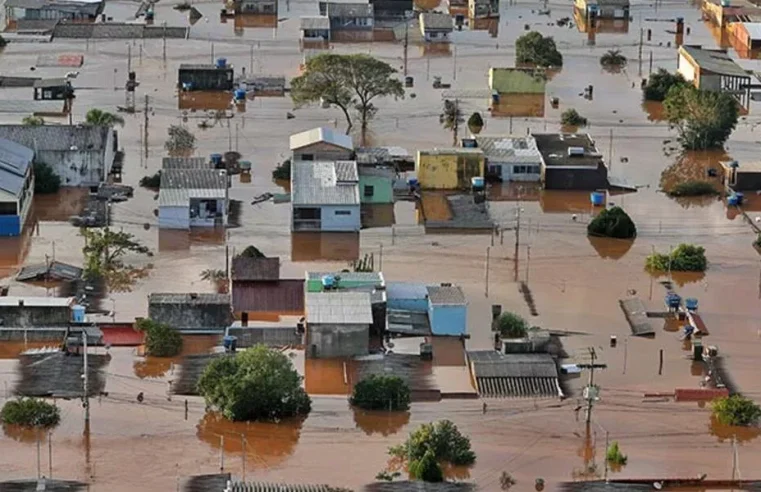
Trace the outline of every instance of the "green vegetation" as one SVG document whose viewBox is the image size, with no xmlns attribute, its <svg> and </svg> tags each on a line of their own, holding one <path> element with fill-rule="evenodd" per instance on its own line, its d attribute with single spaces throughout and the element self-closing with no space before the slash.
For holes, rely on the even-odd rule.
<svg viewBox="0 0 761 492">
<path fill-rule="evenodd" d="M 604 68 L 613 69 L 621 69 L 627 65 L 628 61 L 626 57 L 617 49 L 609 50 L 604 54 L 600 57 L 600 63 Z"/>
<path fill-rule="evenodd" d="M 165 148 L 170 154 L 175 156 L 180 155 L 191 155 L 195 148 L 196 137 L 188 129 L 183 126 L 177 125 L 170 125 L 167 131 L 169 138 L 164 144 Z"/>
<path fill-rule="evenodd" d="M 563 65 L 563 59 L 562 54 L 558 51 L 555 43 L 552 37 L 545 37 L 536 31 L 532 31 L 519 37 L 516 42 L 516 60 L 519 64 L 523 63 L 532 64 L 538 67 L 559 67 Z"/>
<path fill-rule="evenodd" d="M 500 482 L 501 490 L 506 491 L 512 488 L 516 483 L 516 481 L 509 472 L 503 471 L 500 476 Z"/>
<path fill-rule="evenodd" d="M 228 290 L 228 280 L 227 271 L 220 269 L 206 269 L 201 272 L 200 275 L 201 280 L 210 282 L 216 289 L 218 293 L 226 293 Z"/>
<path fill-rule="evenodd" d="M 124 126 L 125 122 L 121 116 L 95 108 L 93 108 L 86 113 L 86 124 L 96 126 Z"/>
<path fill-rule="evenodd" d="M 429 450 L 433 455 L 434 460 L 438 463 L 444 463 L 456 466 L 469 466 L 476 462 L 476 454 L 472 451 L 469 438 L 461 434 L 456 425 L 448 420 L 442 420 L 435 423 L 424 424 L 410 434 L 407 440 L 402 444 L 389 449 L 389 454 L 408 463 L 410 471 L 413 467 L 413 463 L 421 461 Z"/>
<path fill-rule="evenodd" d="M 608 447 L 606 451 L 606 461 L 610 464 L 616 466 L 624 466 L 627 462 L 627 456 L 621 453 L 618 442 L 614 440 Z"/>
<path fill-rule="evenodd" d="M 146 188 L 153 189 L 160 189 L 161 174 L 161 170 L 158 170 L 155 174 L 148 176 L 142 177 L 139 181 L 139 185 Z"/>
<path fill-rule="evenodd" d="M 672 87 L 686 85 L 686 81 L 680 73 L 673 74 L 663 68 L 659 68 L 656 72 L 651 74 L 646 85 L 643 90 L 644 99 L 650 101 L 664 101 L 669 91 Z"/>
<path fill-rule="evenodd" d="M 26 126 L 42 126 L 45 124 L 45 120 L 41 117 L 33 115 L 25 116 L 22 120 L 22 124 Z"/>
<path fill-rule="evenodd" d="M 726 92 L 717 92 L 700 90 L 690 85 L 680 85 L 670 89 L 664 101 L 665 115 L 670 124 L 677 128 L 681 143 L 685 150 L 701 150 L 722 148 L 736 126 L 739 118 L 739 104 L 733 96 Z"/>
<path fill-rule="evenodd" d="M 145 276 L 145 271 L 123 263 L 122 257 L 128 253 L 143 254 L 149 256 L 153 255 L 149 249 L 138 242 L 133 235 L 122 231 L 117 232 L 107 227 L 102 229 L 88 228 L 81 228 L 80 233 L 85 239 L 85 245 L 82 250 L 85 257 L 84 264 L 84 275 L 89 278 L 104 278 L 112 290 L 129 290 L 129 286 L 137 279 Z"/>
<path fill-rule="evenodd" d="M 360 408 L 367 410 L 378 410 L 401 411 L 409 409 L 410 403 L 410 390 L 408 385 L 402 378 L 392 375 L 370 375 L 355 385 L 351 399 L 351 404 Z"/>
<path fill-rule="evenodd" d="M 479 112 L 474 112 L 469 118 L 467 122 L 468 127 L 472 134 L 479 134 L 483 127 L 484 123 L 482 116 Z"/>
<path fill-rule="evenodd" d="M 0 37 L 0 48 L 2 48 L 6 46 L 7 44 L 8 43 L 6 39 L 1 36 Z"/>
<path fill-rule="evenodd" d="M 51 166 L 44 162 L 35 162 L 33 166 L 34 177 L 35 179 L 34 188 L 35 194 L 51 194 L 59 191 L 61 184 L 61 179 L 53 170 Z"/>
<path fill-rule="evenodd" d="M 637 236 L 637 232 L 636 225 L 624 210 L 618 206 L 603 210 L 588 224 L 587 229 L 589 235 L 603 237 L 607 237 L 621 239 L 631 239 Z"/>
<path fill-rule="evenodd" d="M 178 331 L 167 325 L 162 323 L 158 323 L 149 319 L 142 319 L 137 321 L 136 325 L 139 330 L 145 333 L 146 337 L 145 342 L 145 349 L 147 355 L 158 357 L 173 357 L 177 355 L 181 352 L 183 341 L 181 336 Z"/>
<path fill-rule="evenodd" d="M 250 421 L 254 420 L 275 421 L 286 418 L 307 415 L 311 408 L 311 400 L 301 386 L 301 378 L 286 355 L 263 345 L 258 345 L 250 349 L 240 352 L 233 356 L 223 356 L 215 359 L 207 366 L 198 382 L 197 388 L 200 395 L 204 397 L 207 405 L 217 409 L 228 419 L 236 421 Z"/>
<path fill-rule="evenodd" d="M 443 471 L 441 466 L 437 461 L 432 449 L 428 448 L 419 460 L 414 460 L 409 462 L 408 467 L 409 472 L 412 479 L 435 483 L 444 481 Z"/>
<path fill-rule="evenodd" d="M 356 272 L 374 272 L 374 253 L 365 254 L 362 258 L 356 260 L 352 260 L 349 264 L 351 271 Z"/>
<path fill-rule="evenodd" d="M 709 195 L 716 195 L 719 193 L 713 183 L 707 181 L 691 180 L 675 185 L 668 194 L 671 196 L 680 197 L 704 196 Z"/>
<path fill-rule="evenodd" d="M 754 401 L 739 394 L 729 396 L 717 399 L 712 402 L 712 412 L 716 419 L 723 425 L 736 426 L 749 426 L 756 425 L 761 417 L 761 408 Z"/>
<path fill-rule="evenodd" d="M 396 76 L 397 71 L 387 63 L 365 54 L 356 54 L 346 55 L 326 53 L 308 59 L 303 74 L 291 80 L 291 97 L 297 106 L 318 101 L 338 107 L 343 113 L 347 123 L 347 134 L 351 131 L 353 124 L 352 112 L 356 111 L 360 124 L 362 145 L 365 145 L 369 121 L 373 118 L 377 111 L 373 103 L 374 98 L 391 96 L 398 99 L 404 97 L 404 89 L 402 83 Z"/>
<path fill-rule="evenodd" d="M 761 248 L 761 233 L 759 234 L 758 234 L 753 244 L 758 247 Z"/>
<path fill-rule="evenodd" d="M 445 129 L 452 131 L 453 139 L 453 146 L 457 146 L 458 140 L 459 125 L 465 121 L 461 110 L 460 109 L 458 100 L 453 101 L 446 99 L 444 103 L 443 111 L 439 117 L 440 122 Z"/>
<path fill-rule="evenodd" d="M 287 158 L 272 171 L 272 178 L 275 180 L 290 180 L 291 174 L 291 158 Z"/>
<path fill-rule="evenodd" d="M 586 126 L 588 123 L 588 119 L 580 115 L 573 107 L 562 112 L 561 117 L 561 124 L 565 126 L 582 127 Z"/>
<path fill-rule="evenodd" d="M 41 399 L 31 398 L 18 398 L 20 399 L 7 401 L 0 412 L 0 420 L 5 424 L 29 427 L 49 428 L 58 425 L 60 421 L 60 411 L 58 407 Z"/>
<path fill-rule="evenodd" d="M 517 314 L 510 312 L 503 312 L 497 319 L 495 323 L 496 329 L 500 333 L 503 338 L 522 338 L 526 337 L 529 329 L 529 326 L 526 320 Z"/>
<path fill-rule="evenodd" d="M 264 258 L 266 257 L 259 249 L 252 245 L 249 245 L 237 256 L 251 258 Z"/>
<path fill-rule="evenodd" d="M 707 269 L 707 260 L 705 256 L 705 250 L 703 247 L 689 244 L 680 244 L 668 254 L 653 253 L 646 258 L 646 268 L 651 271 L 683 271 L 702 272 Z"/>
</svg>

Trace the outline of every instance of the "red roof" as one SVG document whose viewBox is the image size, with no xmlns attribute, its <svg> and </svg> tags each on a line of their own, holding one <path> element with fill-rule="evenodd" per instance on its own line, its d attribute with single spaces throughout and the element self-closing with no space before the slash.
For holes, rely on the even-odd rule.
<svg viewBox="0 0 761 492">
<path fill-rule="evenodd" d="M 130 324 L 111 324 L 107 325 L 99 325 L 103 333 L 103 339 L 104 343 L 113 346 L 137 346 L 143 344 L 144 338 L 144 334 L 134 329 L 134 327 Z"/>
<path fill-rule="evenodd" d="M 729 396 L 729 392 L 727 388 L 683 388 L 675 390 L 675 399 L 677 402 L 682 401 L 686 401 L 690 402 L 697 401 L 710 401 L 719 398 Z"/>
</svg>

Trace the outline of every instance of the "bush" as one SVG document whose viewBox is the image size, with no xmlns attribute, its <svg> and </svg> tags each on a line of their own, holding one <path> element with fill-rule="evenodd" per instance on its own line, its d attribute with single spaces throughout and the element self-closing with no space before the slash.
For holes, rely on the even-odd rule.
<svg viewBox="0 0 761 492">
<path fill-rule="evenodd" d="M 636 226 L 632 220 L 622 208 L 616 206 L 602 211 L 588 224 L 587 229 L 588 234 L 594 236 L 607 237 L 621 239 L 631 239 L 637 236 Z"/>
<path fill-rule="evenodd" d="M 148 355 L 158 357 L 173 357 L 179 354 L 182 348 L 183 342 L 182 338 L 178 331 L 165 324 L 155 322 L 149 319 L 142 319 L 137 322 L 137 328 L 145 333 L 146 337 L 145 341 L 146 353 Z"/>
<path fill-rule="evenodd" d="M 161 180 L 161 169 L 154 174 L 149 176 L 145 176 L 140 179 L 139 184 L 140 186 L 151 189 L 159 189 Z"/>
<path fill-rule="evenodd" d="M 242 257 L 253 258 L 265 258 L 265 255 L 253 245 L 248 245 L 238 256 Z"/>
<path fill-rule="evenodd" d="M 170 125 L 167 131 L 169 137 L 165 144 L 165 148 L 169 153 L 174 155 L 186 153 L 191 153 L 195 148 L 196 137 L 187 129 L 185 127 L 178 125 Z"/>
<path fill-rule="evenodd" d="M 33 168 L 35 181 L 34 188 L 35 193 L 42 194 L 51 194 L 59 191 L 61 184 L 61 179 L 53 170 L 51 166 L 43 162 L 35 162 Z"/>
<path fill-rule="evenodd" d="M 58 425 L 60 421 L 60 411 L 58 407 L 43 400 L 34 398 L 18 398 L 20 399 L 7 401 L 0 412 L 0 419 L 4 424 L 17 425 L 28 427 L 36 427 L 49 428 Z"/>
<path fill-rule="evenodd" d="M 584 117 L 579 114 L 575 109 L 572 108 L 565 111 L 561 114 L 561 124 L 565 126 L 569 126 L 582 127 L 588 125 L 588 120 Z"/>
<path fill-rule="evenodd" d="M 378 410 L 401 411 L 409 409 L 410 403 L 410 390 L 408 385 L 402 378 L 392 375 L 371 375 L 355 385 L 351 399 L 351 404 L 360 408 L 367 410 Z"/>
<path fill-rule="evenodd" d="M 499 331 L 503 338 L 523 338 L 527 336 L 529 326 L 526 320 L 517 314 L 509 312 L 504 312 L 496 319 L 496 330 Z"/>
<path fill-rule="evenodd" d="M 29 126 L 41 126 L 45 125 L 45 120 L 41 117 L 33 115 L 29 115 L 22 119 L 22 125 Z"/>
<path fill-rule="evenodd" d="M 290 180 L 291 174 L 291 158 L 285 160 L 275 168 L 272 172 L 272 178 L 275 180 Z"/>
<path fill-rule="evenodd" d="M 516 59 L 517 63 L 525 63 L 532 64 L 539 67 L 548 67 L 555 66 L 559 67 L 563 65 L 563 59 L 562 54 L 558 51 L 555 43 L 552 37 L 544 37 L 536 31 L 532 31 L 519 37 L 516 42 Z"/>
<path fill-rule="evenodd" d="M 704 196 L 709 195 L 716 195 L 718 192 L 713 183 L 705 181 L 693 180 L 681 183 L 680 183 L 673 187 L 668 194 L 672 196 L 679 197 Z"/>
<path fill-rule="evenodd" d="M 723 425 L 736 426 L 749 426 L 757 424 L 761 416 L 761 408 L 754 401 L 737 394 L 730 396 L 716 399 L 712 403 L 712 412 L 716 419 Z"/>
<path fill-rule="evenodd" d="M 0 48 L 5 47 L 7 44 L 8 43 L 6 39 L 1 36 L 0 37 Z"/>
<path fill-rule="evenodd" d="M 670 89 L 675 86 L 680 85 L 684 85 L 687 83 L 683 76 L 679 73 L 672 74 L 665 69 L 659 68 L 655 73 L 651 74 L 646 85 L 643 90 L 643 95 L 645 100 L 654 101 L 664 101 Z"/>
<path fill-rule="evenodd" d="M 707 266 L 707 260 L 705 256 L 705 248 L 689 244 L 680 244 L 668 254 L 653 253 L 646 258 L 646 268 L 651 271 L 659 271 L 663 272 L 668 270 L 675 271 L 684 271 L 701 272 L 706 270 Z"/>
<path fill-rule="evenodd" d="M 468 127 L 471 132 L 475 134 L 478 134 L 484 126 L 484 122 L 482 117 L 479 112 L 474 112 L 469 118 L 467 122 Z"/>
<path fill-rule="evenodd" d="M 207 405 L 220 410 L 227 419 L 238 421 L 249 421 L 254 420 L 275 421 L 285 418 L 307 415 L 311 409 L 311 400 L 301 385 L 301 378 L 286 355 L 263 345 L 258 345 L 250 349 L 240 352 L 235 355 L 216 358 L 206 367 L 197 385 L 198 393 L 204 397 Z"/>
<path fill-rule="evenodd" d="M 516 480 L 513 477 L 509 472 L 503 471 L 500 476 L 500 480 L 501 490 L 506 491 L 516 484 Z"/>
<path fill-rule="evenodd" d="M 422 460 L 428 451 L 432 452 L 436 463 L 446 463 L 456 466 L 465 466 L 472 465 L 476 460 L 476 455 L 471 449 L 470 439 L 461 434 L 455 424 L 448 420 L 442 420 L 435 423 L 424 424 L 410 434 L 407 440 L 403 444 L 388 449 L 391 455 L 411 463 Z"/>
<path fill-rule="evenodd" d="M 408 469 L 412 479 L 435 483 L 444 481 L 442 468 L 436 459 L 431 449 L 428 449 L 420 460 L 409 461 Z"/>
<path fill-rule="evenodd" d="M 758 247 L 761 247 L 761 233 L 759 233 L 756 238 L 753 244 Z"/>
<path fill-rule="evenodd" d="M 603 67 L 610 68 L 621 68 L 626 66 L 628 62 L 627 58 L 622 54 L 621 54 L 620 50 L 613 49 L 606 52 L 600 59 L 600 63 Z"/>
<path fill-rule="evenodd" d="M 627 456 L 621 453 L 618 442 L 614 440 L 607 449 L 606 454 L 606 460 L 609 464 L 619 466 L 625 465 L 627 461 Z"/>
</svg>

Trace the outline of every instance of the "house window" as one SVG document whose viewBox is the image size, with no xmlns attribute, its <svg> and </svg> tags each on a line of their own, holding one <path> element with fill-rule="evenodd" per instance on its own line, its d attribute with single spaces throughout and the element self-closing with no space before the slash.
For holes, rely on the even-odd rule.
<svg viewBox="0 0 761 492">
<path fill-rule="evenodd" d="M 17 206 L 15 202 L 0 202 L 0 215 L 17 215 Z"/>
<path fill-rule="evenodd" d="M 538 166 L 531 166 L 531 173 L 534 174 L 540 174 L 540 167 Z"/>
<path fill-rule="evenodd" d="M 313 161 L 314 159 L 314 155 L 312 154 L 302 154 L 301 159 L 301 160 L 306 161 Z"/>
<path fill-rule="evenodd" d="M 349 210 L 337 210 L 333 213 L 337 216 L 349 216 L 351 215 L 351 211 Z"/>
<path fill-rule="evenodd" d="M 372 185 L 365 185 L 364 188 L 364 196 L 367 197 L 373 197 L 374 195 L 374 186 Z"/>
</svg>

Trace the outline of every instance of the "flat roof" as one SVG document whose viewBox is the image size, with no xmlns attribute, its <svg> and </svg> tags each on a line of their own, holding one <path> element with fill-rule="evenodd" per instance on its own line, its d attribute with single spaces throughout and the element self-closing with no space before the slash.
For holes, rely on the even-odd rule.
<svg viewBox="0 0 761 492">
<path fill-rule="evenodd" d="M 227 198 L 226 190 L 221 189 L 199 188 L 185 188 L 181 189 L 173 188 L 159 190 L 159 206 L 169 207 L 178 206 L 189 206 L 190 199 L 215 199 L 219 200 Z"/>
<path fill-rule="evenodd" d="M 418 155 L 483 155 L 482 149 L 474 148 L 451 147 L 449 148 L 436 148 L 432 149 L 418 150 Z"/>
<path fill-rule="evenodd" d="M 523 93 L 544 94 L 546 86 L 546 77 L 544 73 L 535 69 L 513 68 L 500 68 L 492 67 L 489 72 L 491 85 L 490 89 L 499 93 L 505 94 L 512 93 Z"/>
<path fill-rule="evenodd" d="M 729 55 L 726 50 L 718 49 L 711 49 L 703 48 L 699 45 L 682 45 L 679 49 L 681 54 L 686 54 L 693 59 L 695 63 L 703 69 L 716 73 L 729 76 L 750 77 L 749 73 L 735 62 Z"/>
<path fill-rule="evenodd" d="M 371 324 L 373 320 L 370 293 L 353 291 L 344 292 L 340 291 L 330 292 L 312 292 L 306 294 L 306 317 L 307 323 L 326 324 Z"/>
<path fill-rule="evenodd" d="M 424 12 L 420 14 L 420 23 L 424 30 L 430 29 L 450 31 L 453 31 L 453 22 L 452 18 L 449 14 L 438 12 Z"/>
<path fill-rule="evenodd" d="M 320 280 L 326 276 L 340 277 L 341 281 L 348 281 L 374 283 L 383 284 L 384 278 L 381 272 L 307 272 L 306 275 L 308 280 Z"/>
<path fill-rule="evenodd" d="M 475 138 L 478 148 L 482 150 L 486 158 L 492 161 L 503 161 L 508 160 L 512 163 L 518 163 L 541 164 L 542 160 L 541 154 L 538 149 L 536 141 L 533 136 L 476 136 Z"/>
<path fill-rule="evenodd" d="M 291 175 L 292 205 L 359 205 L 360 201 L 357 168 L 356 163 L 352 161 L 326 162 L 296 161 L 291 164 Z"/>
<path fill-rule="evenodd" d="M 746 30 L 749 36 L 753 40 L 757 40 L 761 39 L 761 22 L 744 22 L 742 23 Z"/>
<path fill-rule="evenodd" d="M 605 164 L 602 156 L 596 148 L 594 142 L 588 134 L 547 133 L 549 134 L 532 134 L 536 141 L 537 147 L 543 157 L 545 165 L 550 168 L 555 167 L 578 168 L 596 168 L 601 164 Z M 577 148 L 583 149 L 583 155 L 579 155 L 569 156 L 569 148 Z"/>
<path fill-rule="evenodd" d="M 432 305 L 466 305 L 466 299 L 463 291 L 460 286 L 447 285 L 442 285 L 438 286 L 428 286 L 427 289 L 429 300 Z"/>
<path fill-rule="evenodd" d="M 153 293 L 149 295 L 149 304 L 211 304 L 230 305 L 230 294 L 196 293 Z"/>
<path fill-rule="evenodd" d="M 324 142 L 348 150 L 353 150 L 354 148 L 351 137 L 347 135 L 325 127 L 320 127 L 295 134 L 290 136 L 290 150 L 296 150 L 318 143 Z"/>
<path fill-rule="evenodd" d="M 0 307 L 9 307 L 14 306 L 18 307 L 19 303 L 23 303 L 23 307 L 68 307 L 74 304 L 76 298 L 72 297 L 38 297 L 16 296 L 0 296 Z"/>
<path fill-rule="evenodd" d="M 300 16 L 300 29 L 303 30 L 311 29 L 318 30 L 330 30 L 330 21 L 328 17 L 324 16 Z"/>
<path fill-rule="evenodd" d="M 40 88 L 59 87 L 68 85 L 68 80 L 65 78 L 48 78 L 44 79 L 39 79 L 34 82 L 33 87 L 36 88 Z"/>
</svg>

